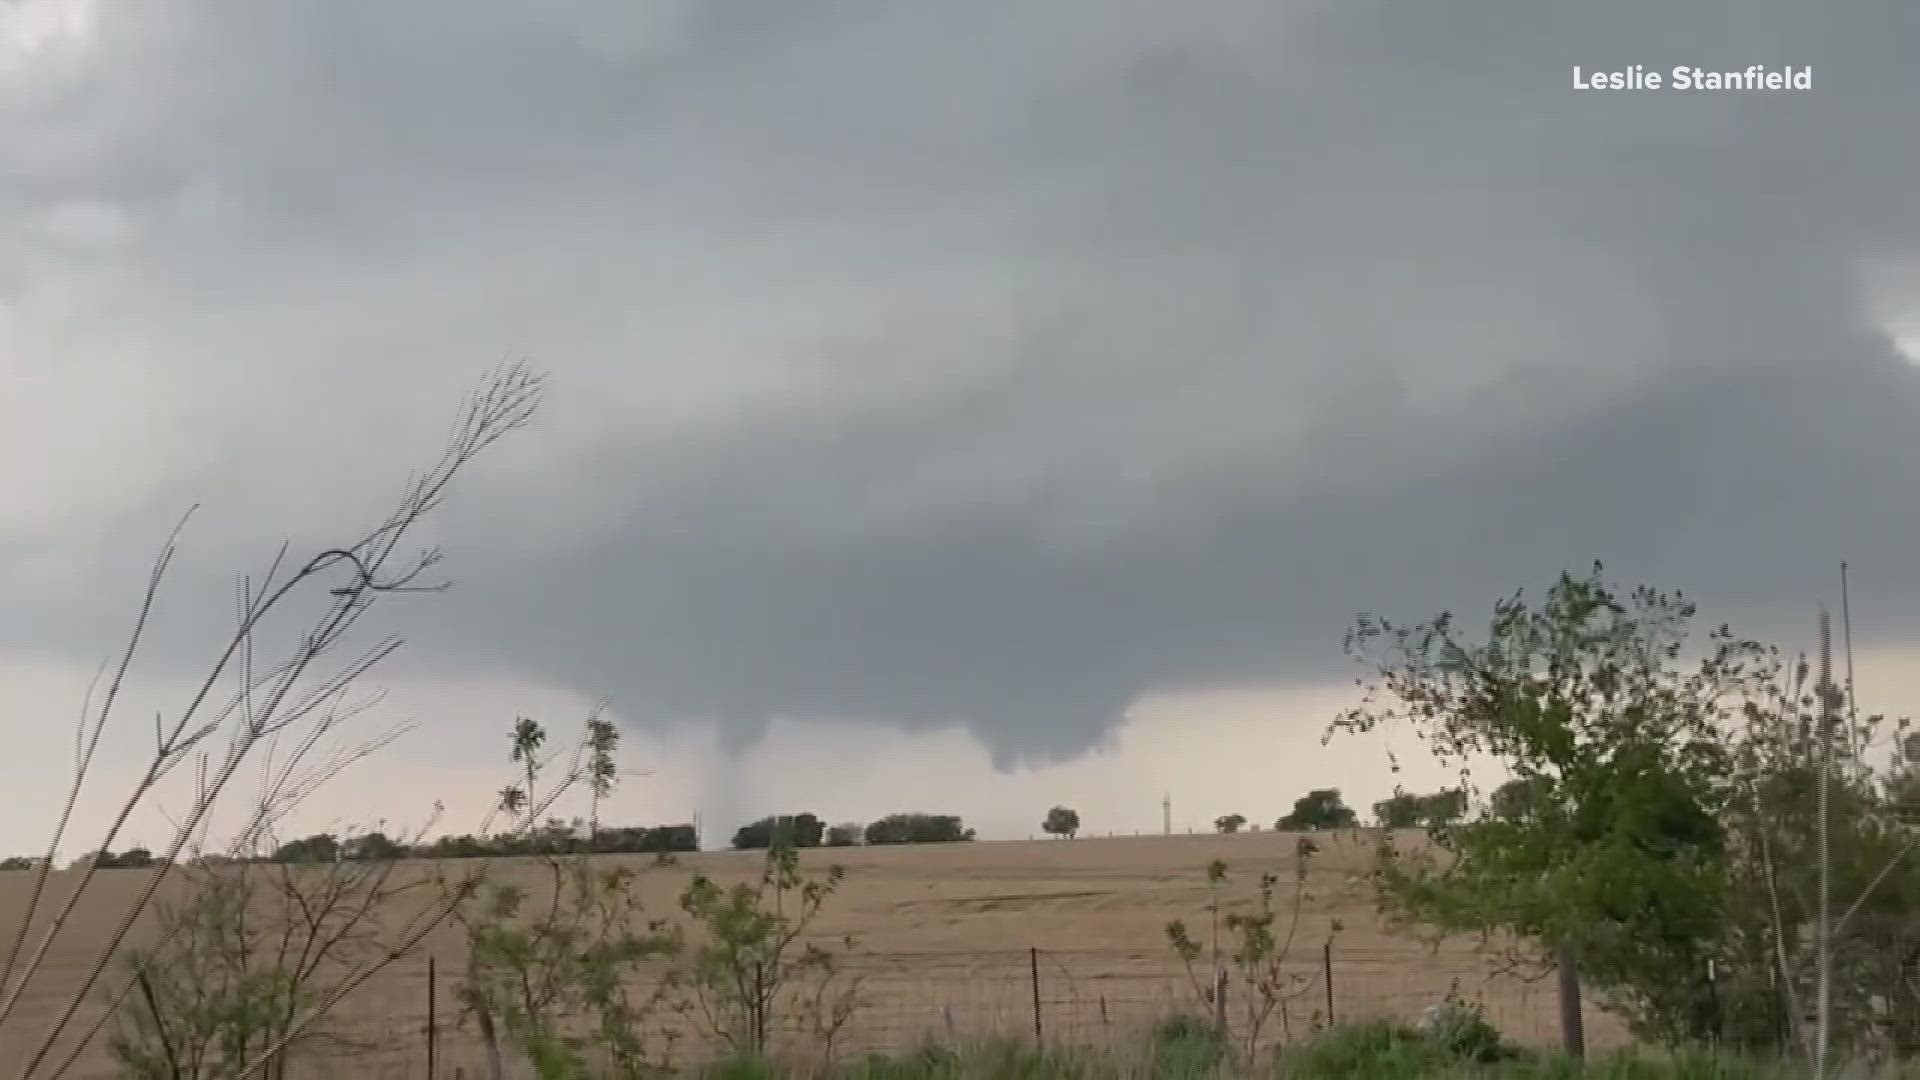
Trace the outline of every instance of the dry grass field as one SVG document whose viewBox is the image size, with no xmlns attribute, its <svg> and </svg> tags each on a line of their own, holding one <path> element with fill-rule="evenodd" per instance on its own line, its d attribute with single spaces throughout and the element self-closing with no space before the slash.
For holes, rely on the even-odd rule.
<svg viewBox="0 0 1920 1080">
<path fill-rule="evenodd" d="M 922 1039 L 1032 1033 L 1034 1020 L 1033 952 L 1037 948 L 1040 1021 L 1045 1038 L 1085 1042 L 1132 1038 L 1155 1017 L 1199 1006 L 1164 933 L 1169 919 L 1184 918 L 1204 936 L 1207 864 L 1216 859 L 1229 863 L 1231 896 L 1250 898 L 1261 871 L 1285 872 L 1292 866 L 1293 835 L 1262 832 L 1229 836 L 1130 837 L 806 851 L 803 866 L 845 865 L 846 879 L 816 925 L 822 938 L 856 934 L 856 956 L 846 969 L 861 980 L 863 1006 L 842 1034 L 842 1050 L 901 1048 Z M 1322 834 L 1291 965 L 1317 979 L 1330 938 L 1334 1010 L 1338 1019 L 1414 1015 L 1457 983 L 1463 995 L 1482 1000 L 1493 1023 L 1521 1042 L 1550 1043 L 1556 1030 L 1553 985 L 1489 975 L 1489 963 L 1466 942 L 1433 950 L 1382 930 L 1363 877 L 1372 836 Z M 424 949 L 390 968 L 346 1004 L 334 1026 L 371 1047 L 344 1060 L 293 1068 L 291 1076 L 351 1075 L 368 1080 L 424 1077 L 428 953 L 438 957 L 439 1075 L 479 1075 L 474 1033 L 455 1024 L 454 988 L 463 960 L 459 930 L 448 925 Z M 96 945 L 138 886 L 143 873 L 104 872 L 23 1011 L 0 1037 L 0 1060 L 16 1060 L 23 1033 L 48 1018 L 81 977 Z M 676 896 L 696 869 L 726 884 L 758 873 L 757 853 L 705 853 L 660 868 L 637 856 L 647 912 L 678 915 Z M 31 874 L 0 875 L 0 911 L 20 911 Z M 1326 1004 L 1325 987 L 1317 982 L 1294 1008 L 1296 1033 Z M 1590 1038 L 1602 1046 L 1622 1038 L 1610 1019 L 1589 1011 Z M 111 1076 L 105 1053 L 94 1052 L 82 1076 Z M 526 864 L 494 863 L 495 874 L 535 879 Z M 55 896 L 73 873 L 54 875 Z"/>
</svg>

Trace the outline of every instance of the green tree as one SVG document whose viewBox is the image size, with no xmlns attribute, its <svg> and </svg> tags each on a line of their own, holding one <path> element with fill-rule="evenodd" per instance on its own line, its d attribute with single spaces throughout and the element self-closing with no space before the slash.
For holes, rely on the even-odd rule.
<svg viewBox="0 0 1920 1080">
<path fill-rule="evenodd" d="M 1313 789 L 1306 795 L 1296 800 L 1292 812 L 1280 818 L 1274 827 L 1281 831 L 1305 831 L 1355 827 L 1358 823 L 1357 814 L 1345 804 L 1338 789 Z"/>
<path fill-rule="evenodd" d="M 1836 686 L 1815 680 L 1805 662 L 1766 666 L 1779 672 L 1777 691 L 1749 704 L 1733 744 L 1737 795 L 1722 816 L 1732 850 L 1732 883 L 1727 900 L 1726 971 L 1717 989 L 1724 1010 L 1724 1039 L 1780 1050 L 1792 1044 L 1793 1018 L 1817 1011 L 1819 974 L 1820 870 L 1826 866 L 1831 1001 L 1827 1013 L 1834 1046 L 1887 1046 L 1904 1058 L 1920 1050 L 1920 956 L 1911 912 L 1920 907 L 1920 865 L 1911 857 L 1920 838 L 1912 826 L 1907 800 L 1916 764 L 1907 753 L 1909 721 L 1895 721 L 1897 753 L 1889 764 L 1879 751 L 1886 722 L 1880 715 L 1856 719 Z M 1821 814 L 1822 763 L 1826 765 L 1826 814 Z"/>
<path fill-rule="evenodd" d="M 1236 813 L 1221 816 L 1215 819 L 1214 824 L 1216 831 L 1222 834 L 1231 834 L 1236 833 L 1247 824 L 1247 818 L 1241 814 Z"/>
<path fill-rule="evenodd" d="M 1290 888 L 1276 905 L 1276 892 L 1283 878 L 1273 873 L 1262 873 L 1251 904 L 1244 898 L 1228 912 L 1222 896 L 1228 884 L 1227 863 L 1215 859 L 1207 868 L 1209 940 L 1199 941 L 1181 918 L 1165 924 L 1167 940 L 1184 968 L 1197 1005 L 1206 1010 L 1216 1009 L 1215 990 L 1236 981 L 1241 985 L 1228 991 L 1226 1002 L 1237 1003 L 1242 1011 L 1239 1025 L 1242 1041 L 1237 1050 L 1243 1068 L 1255 1072 L 1263 1045 L 1259 1035 L 1271 1019 L 1279 1018 L 1282 1042 L 1292 1042 L 1295 1002 L 1315 988 L 1315 976 L 1302 973 L 1289 964 L 1290 953 L 1299 936 L 1302 914 L 1310 897 L 1308 890 L 1312 857 L 1319 849 L 1309 837 L 1296 838 L 1295 857 Z M 1200 961 L 1210 958 L 1207 979 L 1201 978 Z M 1330 924 L 1331 932 L 1337 934 L 1343 927 L 1337 919 Z M 1223 1029 L 1215 1034 L 1224 1041 L 1229 1033 Z M 1314 1013 L 1315 1024 L 1327 1018 Z"/>
<path fill-rule="evenodd" d="M 1489 811 L 1493 817 L 1510 821 L 1522 821 L 1531 814 L 1534 802 L 1532 781 L 1524 778 L 1516 778 L 1501 784 L 1491 795 Z"/>
<path fill-rule="evenodd" d="M 958 842 L 971 841 L 975 838 L 975 830 L 965 827 L 960 816 L 919 813 L 897 813 L 875 821 L 866 826 L 865 837 L 868 845 Z"/>
<path fill-rule="evenodd" d="M 1726 843 L 1720 823 L 1733 787 L 1721 726 L 1758 687 L 1749 667 L 1767 651 L 1720 628 L 1706 642 L 1706 657 L 1690 671 L 1679 665 L 1694 607 L 1680 596 L 1642 588 L 1623 600 L 1602 581 L 1598 565 L 1586 579 L 1563 575 L 1536 609 L 1517 593 L 1498 604 L 1484 641 L 1466 640 L 1448 615 L 1408 628 L 1364 616 L 1348 638 L 1348 650 L 1374 671 L 1363 705 L 1337 718 L 1328 732 L 1368 732 L 1403 719 L 1440 759 L 1456 764 L 1469 791 L 1474 761 L 1494 758 L 1531 792 L 1531 813 L 1520 819 L 1490 815 L 1431 831 L 1438 854 L 1400 851 L 1383 841 L 1378 876 L 1383 903 L 1405 923 L 1435 932 L 1505 932 L 1527 943 L 1515 958 L 1550 965 L 1549 953 L 1563 949 L 1643 1034 L 1668 1041 L 1711 1037 L 1721 1026 L 1706 966 L 1723 941 Z"/>
<path fill-rule="evenodd" d="M 351 838 L 343 847 L 345 857 L 354 860 L 388 861 L 407 857 L 408 851 L 404 846 L 394 841 L 384 831 L 374 830 Z"/>
<path fill-rule="evenodd" d="M 1050 810 L 1042 824 L 1043 831 L 1058 837 L 1072 839 L 1080 829 L 1080 818 L 1077 811 L 1065 806 L 1055 806 Z"/>
<path fill-rule="evenodd" d="M 1448 825 L 1464 816 L 1468 808 L 1468 798 L 1464 788 L 1448 788 L 1420 797 L 1419 806 L 1419 823 L 1430 828 Z"/>
<path fill-rule="evenodd" d="M 672 981 L 692 998 L 692 1013 L 734 1053 L 763 1058 L 774 1049 L 774 1035 L 784 1027 L 797 1027 L 823 1058 L 831 1059 L 833 1042 L 859 1005 L 859 978 L 842 978 L 838 959 L 854 950 L 854 937 L 844 935 L 833 950 L 808 937 L 811 925 L 844 878 L 844 869 L 836 864 L 811 877 L 802 872 L 791 832 L 778 832 L 767 852 L 759 881 L 724 887 L 704 875 L 694 876 L 679 901 L 701 936 L 687 954 L 689 963 Z M 783 1018 L 777 1014 L 783 1005 L 799 1014 Z"/>
<path fill-rule="evenodd" d="M 277 863 L 324 863 L 336 861 L 343 853 L 337 837 L 329 833 L 320 833 L 285 843 L 276 848 L 270 857 L 270 861 Z"/>
<path fill-rule="evenodd" d="M 658 1075 L 665 1065 L 645 1039 L 649 1020 L 665 1003 L 665 987 L 637 996 L 631 988 L 645 967 L 678 955 L 683 942 L 670 921 L 643 918 L 637 870 L 629 866 L 598 867 L 585 851 L 594 836 L 576 845 L 557 843 L 561 834 L 576 840 L 580 829 L 551 817 L 538 831 L 530 824 L 576 781 L 586 785 L 593 807 L 610 794 L 619 772 L 613 763 L 618 741 L 598 716 L 590 717 L 579 748 L 585 763 L 542 790 L 538 786 L 548 762 L 537 754 L 547 735 L 534 720 L 516 719 L 510 757 L 523 774 L 516 801 L 525 808 L 522 827 L 545 835 L 528 844 L 537 869 L 533 890 L 518 883 L 474 881 L 457 893 L 463 901 L 454 912 L 468 939 L 467 971 L 459 992 L 465 1014 L 477 1023 L 492 1075 L 500 1076 L 502 1049 L 512 1048 L 541 1080 L 567 1080 L 588 1075 L 628 1078 Z"/>
<path fill-rule="evenodd" d="M 732 840 L 732 847 L 737 850 L 764 850 L 770 848 L 783 837 L 788 838 L 795 848 L 819 847 L 825 834 L 825 823 L 814 813 L 804 812 L 796 815 L 769 816 L 739 827 Z"/>
<path fill-rule="evenodd" d="M 1374 803 L 1372 808 L 1376 820 L 1381 827 L 1395 829 L 1413 828 L 1421 824 L 1422 811 L 1421 796 L 1404 792 L 1397 792 L 1388 798 Z"/>
</svg>

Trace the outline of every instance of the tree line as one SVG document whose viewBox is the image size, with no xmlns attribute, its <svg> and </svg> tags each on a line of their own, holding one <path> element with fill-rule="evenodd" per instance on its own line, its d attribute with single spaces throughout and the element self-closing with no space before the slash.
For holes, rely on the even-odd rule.
<svg viewBox="0 0 1920 1080">
<path fill-rule="evenodd" d="M 254 855 L 203 853 L 194 858 L 201 865 L 248 863 L 292 865 L 344 861 L 426 860 L 557 855 L 697 852 L 698 838 L 693 824 L 590 827 L 580 820 L 550 819 L 543 824 L 519 831 L 476 836 L 472 834 L 447 835 L 415 843 L 399 842 L 380 830 L 345 835 L 326 831 L 289 840 Z M 149 869 L 164 861 L 142 846 L 115 852 L 104 850 L 84 856 L 72 865 L 108 869 Z M 40 861 L 23 855 L 0 859 L 0 872 L 34 870 Z"/>
<path fill-rule="evenodd" d="M 741 826 L 732 837 L 731 846 L 736 850 L 763 850 L 775 847 L 778 840 L 796 848 L 819 847 L 846 847 L 864 844 L 873 846 L 973 841 L 976 836 L 975 830 L 965 826 L 961 816 L 915 812 L 891 814 L 864 825 L 855 822 L 829 826 L 816 813 L 805 812 L 791 815 L 771 815 Z"/>
<path fill-rule="evenodd" d="M 1469 813 L 1469 797 L 1465 787 L 1445 787 L 1430 793 L 1397 792 L 1372 804 L 1374 825 L 1385 829 L 1443 828 L 1464 820 Z M 1357 828 L 1361 824 L 1358 813 L 1346 804 L 1339 788 L 1314 789 L 1296 800 L 1292 810 L 1275 821 L 1273 829 L 1286 832 Z M 1499 786 L 1490 797 L 1491 812 L 1497 817 L 1511 818 L 1524 814 L 1528 799 L 1528 783 L 1518 777 Z M 1236 833 L 1247 826 L 1249 820 L 1244 814 L 1234 813 L 1215 818 L 1214 827 L 1218 833 Z"/>
</svg>

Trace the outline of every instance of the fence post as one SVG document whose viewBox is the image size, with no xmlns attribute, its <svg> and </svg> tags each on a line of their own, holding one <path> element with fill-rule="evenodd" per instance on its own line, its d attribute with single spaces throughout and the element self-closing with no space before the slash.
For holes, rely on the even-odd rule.
<svg viewBox="0 0 1920 1080">
<path fill-rule="evenodd" d="M 1331 938 L 1323 944 L 1323 976 L 1325 987 L 1327 1025 L 1330 1029 L 1335 1023 L 1333 968 L 1331 956 Z"/>
<path fill-rule="evenodd" d="M 1226 1003 L 1228 984 L 1228 973 L 1223 969 L 1218 969 L 1215 974 L 1213 999 L 1214 1013 L 1214 1024 L 1216 1031 L 1223 1042 L 1231 1039 L 1227 1024 L 1227 1010 Z"/>
<path fill-rule="evenodd" d="M 427 971 L 426 1069 L 426 1080 L 435 1080 L 437 1060 L 437 973 L 436 958 L 429 953 Z"/>
<path fill-rule="evenodd" d="M 1559 1010 L 1563 1049 L 1567 1055 L 1576 1059 L 1583 1059 L 1585 1046 L 1580 983 L 1574 950 L 1569 943 L 1563 943 L 1558 951 Z"/>
<path fill-rule="evenodd" d="M 1042 1013 L 1040 990 L 1037 947 L 1030 947 L 1030 970 L 1034 1036 L 1037 1048 L 1043 1044 Z"/>
</svg>

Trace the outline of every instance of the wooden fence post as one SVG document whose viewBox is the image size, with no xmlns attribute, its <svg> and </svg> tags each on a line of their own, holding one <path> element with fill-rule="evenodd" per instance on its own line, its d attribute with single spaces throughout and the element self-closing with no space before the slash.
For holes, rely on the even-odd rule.
<svg viewBox="0 0 1920 1080">
<path fill-rule="evenodd" d="M 1560 1021 L 1563 1049 L 1568 1056 L 1578 1059 L 1584 1058 L 1585 1045 L 1580 983 L 1574 950 L 1570 944 L 1563 944 L 1558 951 L 1558 978 Z"/>
<path fill-rule="evenodd" d="M 1229 979 L 1227 971 L 1219 968 L 1215 975 L 1213 1000 L 1215 1029 L 1223 1042 L 1231 1039 L 1227 1022 L 1227 1006 L 1226 1002 Z"/>
</svg>

